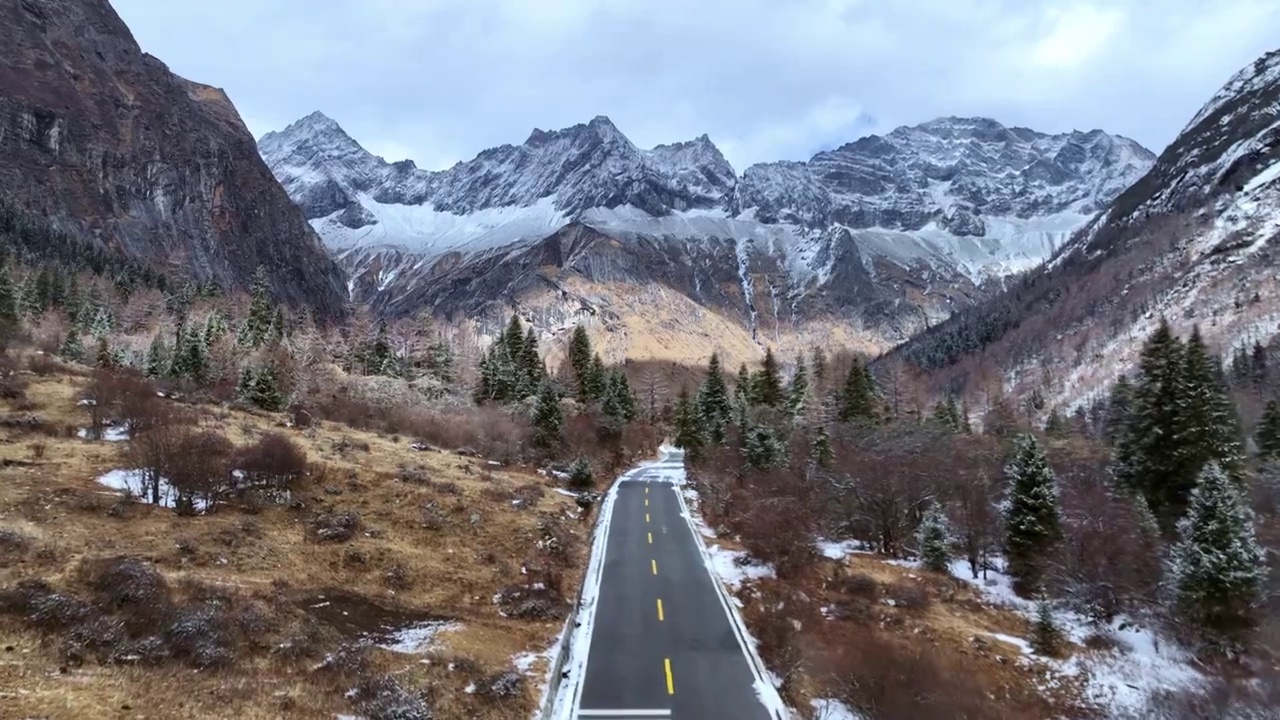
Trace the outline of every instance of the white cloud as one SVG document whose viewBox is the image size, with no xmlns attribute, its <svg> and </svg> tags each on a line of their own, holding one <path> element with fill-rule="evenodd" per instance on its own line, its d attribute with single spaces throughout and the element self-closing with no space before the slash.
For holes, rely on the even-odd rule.
<svg viewBox="0 0 1280 720">
<path fill-rule="evenodd" d="M 1092 61 L 1114 36 L 1125 19 L 1125 11 L 1119 7 L 1101 8 L 1090 5 L 1070 5 L 1050 9 L 1048 15 L 1050 31 L 1035 44 L 1031 57 L 1034 62 L 1043 66 L 1057 68 L 1075 68 Z"/>
<path fill-rule="evenodd" d="M 225 0 L 215 4 L 112 0 L 144 48 L 190 78 L 225 88 L 254 129 L 278 128 L 317 108 L 334 117 L 360 142 L 386 155 L 406 154 L 423 167 L 441 167 L 497 144 L 522 142 L 533 127 L 560 128 L 605 113 L 640 146 L 677 141 L 708 133 L 736 164 L 769 159 L 804 159 L 816 149 L 854 140 L 858 135 L 946 115 L 982 115 L 1046 131 L 1104 128 L 1160 149 L 1234 71 L 1280 42 L 1280 3 L 1275 0 L 922 0 L 465 0 Z"/>
</svg>

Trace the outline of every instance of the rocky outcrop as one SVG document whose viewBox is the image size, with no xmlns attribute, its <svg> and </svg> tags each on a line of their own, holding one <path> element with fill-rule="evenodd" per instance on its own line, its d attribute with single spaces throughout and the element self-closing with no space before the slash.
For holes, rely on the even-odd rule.
<svg viewBox="0 0 1280 720">
<path fill-rule="evenodd" d="M 72 235 L 94 239 L 106 248 L 185 277 L 213 280 L 228 287 L 246 287 L 259 264 L 267 268 L 277 297 L 293 305 L 314 307 L 322 317 L 344 313 L 345 277 L 258 155 L 254 141 L 223 91 L 179 78 L 157 59 L 142 52 L 107 0 L 2 0 L 0 6 L 0 195 Z"/>
</svg>

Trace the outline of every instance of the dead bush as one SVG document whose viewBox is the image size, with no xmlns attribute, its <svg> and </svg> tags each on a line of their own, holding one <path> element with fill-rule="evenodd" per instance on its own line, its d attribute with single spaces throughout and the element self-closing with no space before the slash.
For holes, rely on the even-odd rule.
<svg viewBox="0 0 1280 720">
<path fill-rule="evenodd" d="M 18 373 L 17 363 L 8 354 L 0 354 L 0 399 L 12 401 L 25 400 L 28 383 L 25 378 Z"/>
<path fill-rule="evenodd" d="M 299 481 L 307 472 L 307 457 L 305 451 L 289 437 L 280 432 L 270 432 L 265 434 L 253 444 L 239 449 L 231 462 L 243 475 L 242 488 L 265 488 L 277 491 L 292 491 L 297 489 Z"/>
<path fill-rule="evenodd" d="M 165 630 L 164 636 L 173 655 L 200 669 L 223 667 L 231 664 L 234 659 L 233 623 L 226 611 L 218 604 L 204 603 L 175 609 Z"/>
<path fill-rule="evenodd" d="M 934 650 L 925 645 L 887 638 L 872 632 L 859 633 L 855 642 L 840 643 L 828 648 L 822 663 L 830 673 L 833 687 L 827 691 L 863 716 L 886 720 L 1015 720 L 1048 715 L 1028 714 L 1026 708 L 1019 708 L 1006 697 L 998 696 L 975 684 L 973 673 L 945 667 Z"/>
<path fill-rule="evenodd" d="M 508 670 L 487 677 L 476 684 L 475 695 L 490 700 L 502 700 L 521 696 L 523 689 L 523 675 L 513 670 Z"/>
<path fill-rule="evenodd" d="M 533 620 L 562 620 L 568 612 L 568 605 L 562 597 L 544 583 L 510 585 L 500 590 L 497 596 L 497 603 L 505 616 Z"/>
<path fill-rule="evenodd" d="M 403 687 L 396 678 L 385 674 L 363 678 L 350 694 L 356 710 L 370 720 L 432 720 L 434 714 L 422 693 L 410 691 Z"/>
<path fill-rule="evenodd" d="M 0 567 L 5 567 L 10 563 L 24 555 L 29 549 L 32 543 L 29 537 L 15 530 L 7 528 L 0 528 Z"/>
<path fill-rule="evenodd" d="M 816 548 L 813 543 L 812 518 L 810 511 L 797 500 L 789 498 L 761 498 L 744 512 L 734 527 L 738 529 L 744 546 L 752 556 L 766 563 L 772 564 L 780 577 L 789 577 L 812 565 L 816 555 Z"/>
<path fill-rule="evenodd" d="M 320 514 L 313 518 L 310 525 L 314 538 L 320 542 L 345 542 L 354 537 L 361 524 L 359 514 L 352 510 L 340 511 L 342 512 Z"/>
<path fill-rule="evenodd" d="M 420 510 L 420 525 L 427 530 L 436 531 L 443 529 L 447 523 L 447 516 L 445 512 L 436 501 L 432 501 L 424 503 Z"/>
<path fill-rule="evenodd" d="M 878 599 L 880 591 L 880 584 L 872 577 L 864 573 L 854 573 L 840 576 L 835 583 L 835 590 L 844 594 L 874 602 Z"/>
<path fill-rule="evenodd" d="M 51 632 L 64 630 L 86 621 L 96 614 L 90 605 L 72 595 L 56 591 L 44 580 L 24 580 L 12 589 L 0 591 L 0 612 L 20 617 L 33 627 L 44 632 Z"/>
<path fill-rule="evenodd" d="M 501 505 L 505 505 L 510 503 L 517 498 L 514 493 L 509 489 L 494 485 L 487 485 L 480 490 L 480 495 L 484 500 Z"/>
<path fill-rule="evenodd" d="M 412 580 L 408 568 L 404 565 L 399 563 L 395 563 L 388 569 L 384 575 L 384 582 L 387 587 L 393 590 L 401 591 L 408 590 L 412 585 Z"/>
<path fill-rule="evenodd" d="M 527 483 L 514 489 L 513 494 L 516 500 L 520 503 L 520 507 L 536 507 L 539 501 L 545 497 L 545 489 L 541 485 L 534 483 Z"/>
<path fill-rule="evenodd" d="M 138 611 L 153 612 L 167 607 L 170 603 L 170 590 L 166 581 L 153 567 L 141 559 L 132 557 L 118 557 L 108 559 L 92 560 L 82 565 L 81 572 L 86 584 L 94 593 L 95 602 L 101 607 L 110 611 Z"/>
<path fill-rule="evenodd" d="M 401 465 L 398 470 L 397 476 L 400 481 L 411 485 L 426 486 L 430 486 L 432 482 L 430 475 L 423 466 L 414 466 L 410 467 Z"/>
<path fill-rule="evenodd" d="M 50 376 L 65 371 L 65 366 L 57 359 L 50 354 L 42 353 L 35 353 L 28 356 L 26 360 L 26 369 L 35 375 L 42 377 Z"/>
<path fill-rule="evenodd" d="M 886 586 L 885 591 L 888 600 L 897 608 L 910 611 L 922 611 L 928 608 L 933 600 L 927 588 L 921 584 L 904 580 L 898 580 Z"/>
<path fill-rule="evenodd" d="M 173 455 L 166 461 L 168 466 L 164 473 L 175 493 L 174 508 L 180 515 L 191 515 L 217 504 L 227 492 L 229 473 L 229 460 L 234 446 L 225 436 L 210 430 L 189 430 L 179 434 L 173 449 Z"/>
</svg>

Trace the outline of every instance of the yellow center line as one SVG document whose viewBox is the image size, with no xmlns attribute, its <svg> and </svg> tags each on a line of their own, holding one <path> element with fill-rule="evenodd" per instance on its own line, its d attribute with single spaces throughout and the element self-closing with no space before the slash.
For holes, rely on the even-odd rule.
<svg viewBox="0 0 1280 720">
<path fill-rule="evenodd" d="M 664 658 L 664 664 L 666 679 L 667 689 L 668 695 L 674 695 L 674 687 L 670 659 L 668 658 Z"/>
<path fill-rule="evenodd" d="M 652 573 L 657 576 L 657 570 L 656 559 L 652 559 L 651 562 Z"/>
<path fill-rule="evenodd" d="M 648 538 L 648 543 L 651 544 L 653 543 L 653 536 L 651 532 L 647 532 Z"/>
<path fill-rule="evenodd" d="M 645 500 L 645 506 L 648 507 L 649 505 L 649 501 L 647 497 Z"/>
<path fill-rule="evenodd" d="M 664 621 L 664 613 L 662 600 L 659 598 L 657 601 L 657 606 L 658 618 L 660 622 Z"/>
<path fill-rule="evenodd" d="M 645 519 L 646 523 L 649 523 L 650 521 L 650 516 L 647 512 L 645 515 Z"/>
<path fill-rule="evenodd" d="M 647 494 L 649 493 L 649 489 L 647 486 L 645 489 L 645 494 Z"/>
</svg>

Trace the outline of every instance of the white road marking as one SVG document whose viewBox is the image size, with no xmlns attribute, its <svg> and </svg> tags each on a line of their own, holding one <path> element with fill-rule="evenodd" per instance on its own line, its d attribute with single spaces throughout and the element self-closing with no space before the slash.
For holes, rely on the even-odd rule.
<svg viewBox="0 0 1280 720">
<path fill-rule="evenodd" d="M 578 711 L 577 715 L 579 719 L 592 718 L 652 718 L 671 717 L 671 709 L 601 709 L 597 710 L 583 709 Z"/>
</svg>

